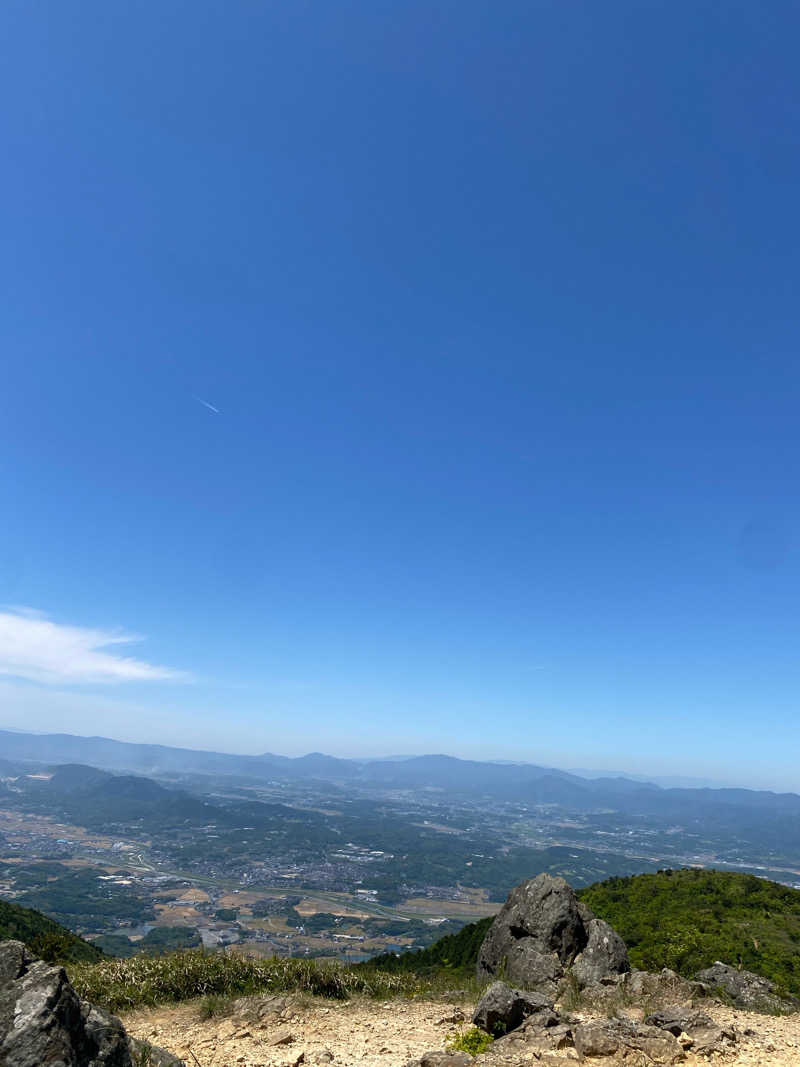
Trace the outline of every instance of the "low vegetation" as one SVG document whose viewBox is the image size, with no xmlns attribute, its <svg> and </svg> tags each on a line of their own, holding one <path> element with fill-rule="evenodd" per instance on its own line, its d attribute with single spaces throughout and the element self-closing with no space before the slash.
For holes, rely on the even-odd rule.
<svg viewBox="0 0 800 1067">
<path fill-rule="evenodd" d="M 344 999 L 357 995 L 379 998 L 429 994 L 444 986 L 412 974 L 397 975 L 348 967 L 335 962 L 276 957 L 260 960 L 235 954 L 187 951 L 158 956 L 137 956 L 127 959 L 104 960 L 93 965 L 78 965 L 70 968 L 70 976 L 80 995 L 114 1012 L 167 1002 L 198 998 L 220 998 L 258 994 L 300 992 L 336 999 Z M 222 1003 L 216 999 L 211 1004 Z"/>
<path fill-rule="evenodd" d="M 231 995 L 210 994 L 202 999 L 200 1006 L 200 1017 L 204 1020 L 221 1017 L 228 1015 L 233 1011 L 234 999 Z"/>
</svg>

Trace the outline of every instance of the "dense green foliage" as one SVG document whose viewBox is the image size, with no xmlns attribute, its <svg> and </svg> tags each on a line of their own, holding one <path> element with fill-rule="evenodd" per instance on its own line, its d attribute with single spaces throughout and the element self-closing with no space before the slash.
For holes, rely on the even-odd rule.
<svg viewBox="0 0 800 1067">
<path fill-rule="evenodd" d="M 372 973 L 330 962 L 277 957 L 261 960 L 234 954 L 187 951 L 159 956 L 138 955 L 129 959 L 110 960 L 91 965 L 77 965 L 70 968 L 70 975 L 79 995 L 112 1011 L 122 1011 L 140 1006 L 211 996 L 230 996 L 297 991 L 338 999 L 345 999 L 354 994 L 378 997 L 413 995 L 431 989 L 431 985 L 413 974 L 399 975 Z"/>
<path fill-rule="evenodd" d="M 428 975 L 440 970 L 470 974 L 474 971 L 479 949 L 493 920 L 491 916 L 474 923 L 467 924 L 458 932 L 444 936 L 425 949 L 400 954 L 388 953 L 375 957 L 358 966 L 366 970 L 373 969 L 394 973 L 412 973 Z"/>
<path fill-rule="evenodd" d="M 89 962 L 99 960 L 102 955 L 100 950 L 50 919 L 36 911 L 0 900 L 0 940 L 12 939 L 24 942 L 35 955 L 50 962 Z"/>
<path fill-rule="evenodd" d="M 493 1036 L 474 1026 L 450 1037 L 446 1043 L 449 1049 L 465 1052 L 472 1056 L 476 1056 L 487 1049 L 493 1042 Z"/>
<path fill-rule="evenodd" d="M 718 960 L 750 970 L 771 979 L 784 990 L 800 995 L 800 891 L 750 875 L 699 869 L 686 869 L 610 879 L 581 890 L 578 895 L 597 915 L 610 923 L 625 940 L 633 967 L 654 971 L 666 966 L 687 977 Z"/>
</svg>

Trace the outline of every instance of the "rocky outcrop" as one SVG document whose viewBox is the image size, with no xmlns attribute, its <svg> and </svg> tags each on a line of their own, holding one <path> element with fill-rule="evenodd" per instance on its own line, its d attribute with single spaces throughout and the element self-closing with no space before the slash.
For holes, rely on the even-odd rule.
<svg viewBox="0 0 800 1067">
<path fill-rule="evenodd" d="M 644 1021 L 648 1025 L 655 1026 L 668 1031 L 677 1037 L 682 1033 L 701 1027 L 713 1026 L 713 1021 L 706 1013 L 679 1006 L 674 1006 L 661 1009 L 647 1016 Z"/>
<path fill-rule="evenodd" d="M 517 1028 L 529 1017 L 535 1017 L 537 1025 L 545 1027 L 555 1025 L 559 1022 L 559 1017 L 550 1001 L 543 994 L 531 993 L 513 988 L 502 982 L 498 981 L 491 984 L 483 994 L 473 1014 L 473 1023 L 493 1036 L 501 1036 Z"/>
<path fill-rule="evenodd" d="M 534 1014 L 526 1018 L 522 1025 L 506 1036 L 497 1039 L 471 1063 L 488 1067 L 518 1067 L 533 1063 L 559 1065 L 564 1063 L 565 1049 L 569 1061 L 579 1060 L 596 1062 L 598 1066 L 625 1063 L 635 1064 L 672 1065 L 685 1061 L 687 1049 L 705 1056 L 727 1052 L 733 1041 L 707 1017 L 685 1018 L 693 1034 L 687 1033 L 681 1026 L 676 1037 L 670 1028 L 676 1021 L 674 1017 L 665 1015 L 663 1020 L 669 1026 L 659 1026 L 623 1017 L 582 1019 L 553 1012 L 556 1017 L 554 1024 L 542 1024 Z M 451 1052 L 431 1052 L 409 1063 L 405 1067 L 460 1067 L 460 1061 L 450 1058 L 460 1054 Z"/>
<path fill-rule="evenodd" d="M 716 1025 L 713 1020 L 707 1013 L 678 1005 L 665 1007 L 651 1014 L 644 1019 L 644 1023 L 667 1031 L 680 1040 L 683 1048 L 704 1056 L 723 1053 L 735 1046 L 736 1038 L 734 1031 Z"/>
<path fill-rule="evenodd" d="M 711 967 L 698 972 L 695 977 L 709 992 L 720 991 L 738 1008 L 763 1012 L 774 1013 L 784 1011 L 799 1010 L 800 1002 L 794 998 L 782 997 L 777 993 L 775 985 L 767 979 L 746 970 L 740 970 L 718 961 Z"/>
<path fill-rule="evenodd" d="M 735 1046 L 735 1032 L 716 1025 L 708 1014 L 682 1005 L 666 1007 L 646 1017 L 643 1022 L 622 1015 L 589 1019 L 560 1012 L 541 995 L 526 993 L 496 982 L 486 992 L 473 1017 L 474 1023 L 495 1036 L 507 1032 L 479 1059 L 482 1063 L 495 1065 L 522 1064 L 534 1059 L 547 1061 L 548 1054 L 573 1047 L 581 1060 L 595 1059 L 601 1062 L 627 1062 L 632 1056 L 638 1063 L 643 1056 L 649 1064 L 674 1064 L 683 1060 L 687 1051 L 704 1056 L 726 1053 Z"/>
<path fill-rule="evenodd" d="M 146 1063 L 159 1067 L 184 1067 L 180 1061 L 166 1053 L 129 1038 L 120 1020 L 79 998 L 61 967 L 49 965 L 33 957 L 21 942 L 7 941 L 0 943 L 0 1067 L 134 1067 Z"/>
<path fill-rule="evenodd" d="M 566 881 L 543 874 L 514 888 L 495 919 L 480 949 L 477 969 L 478 979 L 504 978 L 520 987 L 554 997 L 566 973 L 571 973 L 580 987 L 611 980 L 630 970 L 627 952 L 623 941 L 609 925 L 596 917 L 577 897 Z"/>
<path fill-rule="evenodd" d="M 576 1027 L 574 1031 L 574 1044 L 580 1059 L 618 1057 L 627 1058 L 633 1053 L 643 1054 L 649 1062 L 660 1064 L 675 1064 L 685 1059 L 685 1052 L 679 1041 L 667 1031 L 644 1024 L 634 1023 L 623 1018 L 597 1020 Z"/>
<path fill-rule="evenodd" d="M 624 983 L 625 990 L 631 997 L 643 999 L 647 998 L 656 1000 L 660 1003 L 678 1003 L 704 994 L 704 989 L 700 983 L 687 981 L 671 969 L 665 968 L 655 973 L 633 969 L 625 976 Z"/>
</svg>

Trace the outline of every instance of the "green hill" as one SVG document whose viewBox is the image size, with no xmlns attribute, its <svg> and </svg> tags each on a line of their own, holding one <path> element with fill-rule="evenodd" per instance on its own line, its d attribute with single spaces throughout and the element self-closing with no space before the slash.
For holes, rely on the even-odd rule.
<svg viewBox="0 0 800 1067">
<path fill-rule="evenodd" d="M 781 989 L 800 996 L 800 891 L 751 875 L 707 870 L 685 869 L 609 879 L 577 891 L 579 896 L 597 915 L 612 924 L 628 945 L 632 967 L 655 972 L 666 966 L 687 977 L 718 960 L 743 967 L 775 981 Z M 421 951 L 379 956 L 359 966 L 397 973 L 408 972 L 424 975 L 446 968 L 471 974 L 477 961 L 478 950 L 492 920 L 488 918 L 465 927 Z"/>
<path fill-rule="evenodd" d="M 745 968 L 773 980 L 786 991 L 800 996 L 800 891 L 751 875 L 699 869 L 685 869 L 609 879 L 578 891 L 579 897 L 599 916 L 612 925 L 627 943 L 632 966 L 651 971 L 666 966 L 687 977 L 718 960 Z"/>
<path fill-rule="evenodd" d="M 14 939 L 24 942 L 35 955 L 50 962 L 94 962 L 103 958 L 102 951 L 39 912 L 0 900 L 0 940 Z"/>
<path fill-rule="evenodd" d="M 411 972 L 422 975 L 427 975 L 443 969 L 473 973 L 480 946 L 494 918 L 490 916 L 475 923 L 468 924 L 456 933 L 444 936 L 425 949 L 398 954 L 388 952 L 357 966 L 367 969 L 373 968 L 394 973 L 406 973 Z"/>
</svg>

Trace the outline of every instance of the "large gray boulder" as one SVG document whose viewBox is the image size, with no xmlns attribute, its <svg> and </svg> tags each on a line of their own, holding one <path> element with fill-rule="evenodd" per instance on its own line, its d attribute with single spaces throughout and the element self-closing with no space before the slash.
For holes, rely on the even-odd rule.
<svg viewBox="0 0 800 1067">
<path fill-rule="evenodd" d="M 62 967 L 49 965 L 31 955 L 23 943 L 15 941 L 0 942 L 0 1067 L 135 1067 L 148 1062 L 162 1067 L 183 1067 L 182 1061 L 159 1049 L 151 1049 L 129 1038 L 120 1020 L 79 998 Z"/>
<path fill-rule="evenodd" d="M 565 974 L 570 970 L 581 987 L 598 983 L 630 970 L 626 947 L 616 932 L 579 902 L 574 892 L 564 879 L 543 874 L 516 887 L 493 922 L 479 952 L 477 975 L 480 980 L 501 978 L 518 986 L 554 997 Z"/>
</svg>

